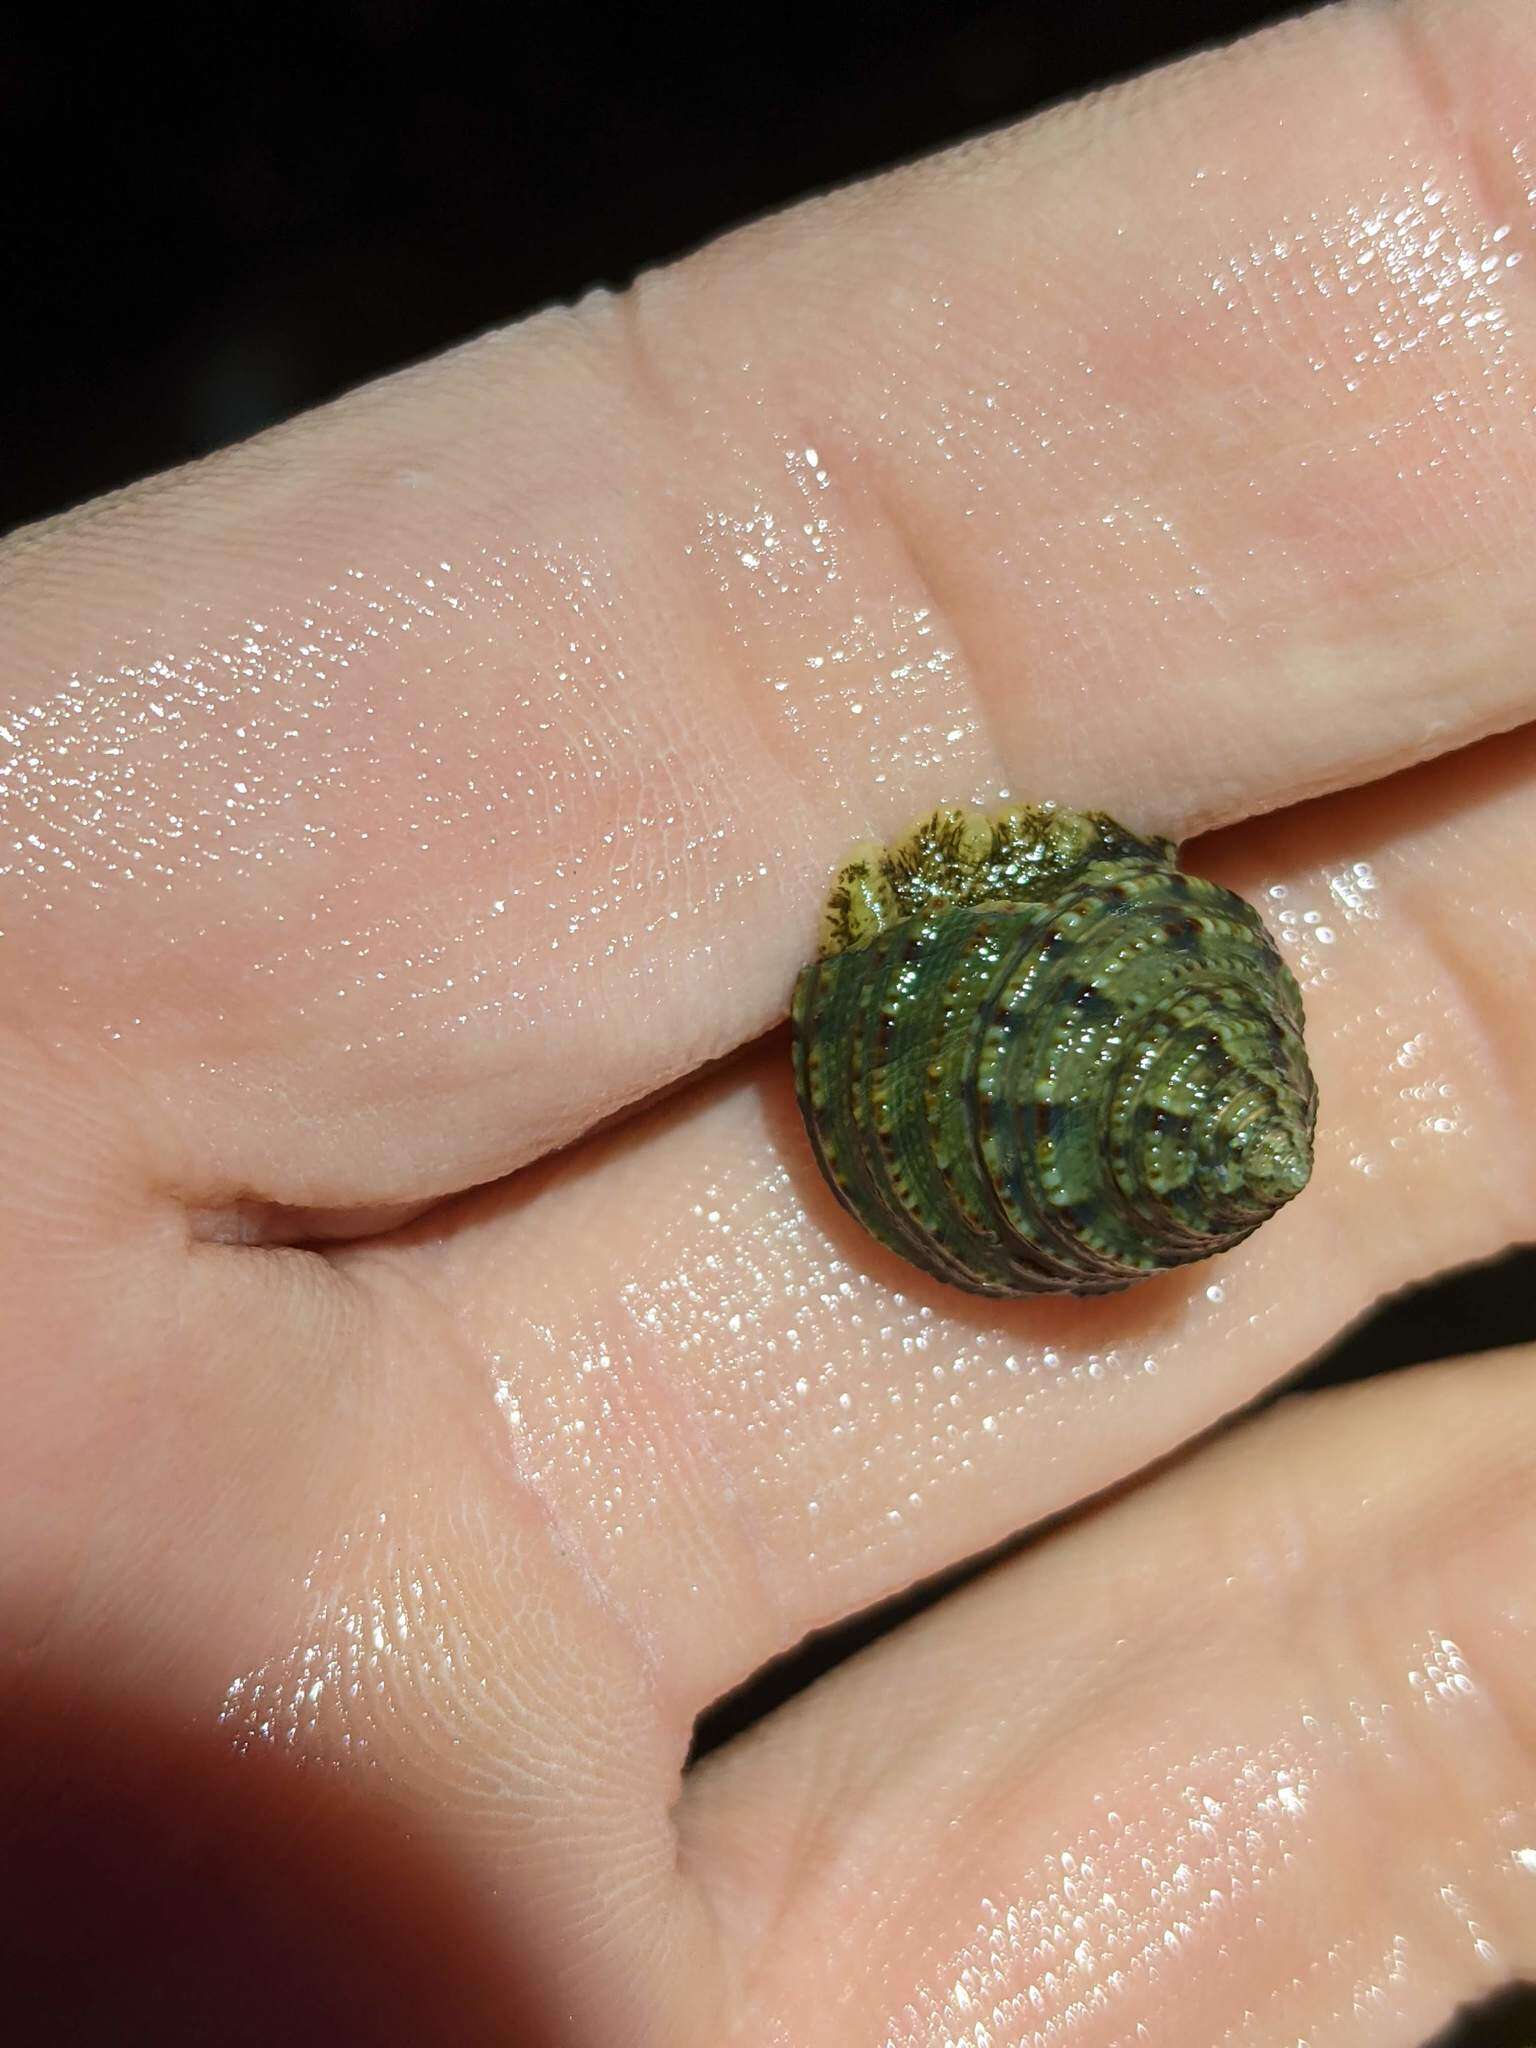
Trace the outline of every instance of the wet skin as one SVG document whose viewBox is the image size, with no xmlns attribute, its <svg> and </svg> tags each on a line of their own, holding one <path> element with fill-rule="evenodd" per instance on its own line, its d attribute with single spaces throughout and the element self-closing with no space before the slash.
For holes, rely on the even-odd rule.
<svg viewBox="0 0 1536 2048">
<path fill-rule="evenodd" d="M 292 1897 L 313 1983 L 316 1928 L 412 2040 L 524 2037 L 584 2048 L 1015 2048 L 1039 2042 L 1411 2048 L 1461 2001 L 1536 1965 L 1536 1372 L 1522 1351 L 1292 1405 L 1173 1455 L 1298 1366 L 1384 1292 L 1532 1231 L 1536 685 L 1536 25 L 1523 1 L 1332 11 L 745 229 L 681 264 L 479 341 L 204 464 L 12 539 L 2 559 L 0 1042 L 8 1147 L 0 1241 L 7 1375 L 0 1481 L 6 1809 L 100 1782 L 76 1819 L 17 1837 L 71 1997 L 106 1927 L 162 1986 L 181 1914 L 129 1913 L 180 1858 L 184 1896 L 230 1896 L 228 2030 L 260 1992 L 281 2028 L 284 1968 L 251 1961 L 249 1896 Z M 1230 1256 L 1101 1300 L 995 1304 L 917 1276 L 851 1226 L 809 1161 L 779 1027 L 837 862 L 938 805 L 1049 796 L 1194 845 L 1188 863 L 1261 907 L 1303 989 L 1323 1115 L 1307 1191 Z M 800 1637 L 1112 1487 L 1099 1504 L 682 1776 L 699 1709 Z"/>
</svg>

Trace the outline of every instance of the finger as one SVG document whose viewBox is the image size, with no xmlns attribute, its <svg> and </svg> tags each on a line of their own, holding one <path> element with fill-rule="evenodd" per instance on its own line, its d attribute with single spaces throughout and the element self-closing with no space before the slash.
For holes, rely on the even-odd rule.
<svg viewBox="0 0 1536 2048">
<path fill-rule="evenodd" d="M 65 1258 L 57 1241 L 7 1263 L 6 1426 L 0 1437 L 0 1715 L 0 1830 L 10 1870 L 26 1866 L 42 1795 L 83 1857 L 84 1897 L 105 1880 L 91 1837 L 142 1805 L 144 1884 L 189 1863 L 199 1898 L 271 1893 L 272 1843 L 300 1838 L 315 1857 L 304 1914 L 320 1913 L 350 1851 L 361 1888 L 332 1890 L 332 1938 L 343 1977 L 354 1945 L 378 1936 L 383 1901 L 419 1881 L 462 1917 L 466 1987 L 437 1968 L 444 2039 L 506 2041 L 478 2032 L 481 1907 L 490 1949 L 525 1986 L 529 2010 L 558 2012 L 561 2042 L 687 2042 L 682 2016 L 713 1990 L 714 1940 L 697 1887 L 678 1868 L 672 1814 L 689 1728 L 659 1706 L 652 1669 L 627 1624 L 594 1598 L 581 1560 L 563 1551 L 536 1498 L 511 1483 L 483 1401 L 467 1401 L 463 1351 L 421 1312 L 397 1320 L 321 1258 L 294 1251 L 243 1253 L 142 1240 L 133 1259 L 92 1241 Z M 166 1754 L 165 1776 L 200 1786 L 195 1811 L 144 1783 L 143 1742 Z M 380 1979 L 405 1996 L 413 1943 Z M 52 1158 L 22 1155 L 29 1174 L 49 1185 Z M 253 1929 L 231 1925 L 232 1956 Z"/>
<path fill-rule="evenodd" d="M 1536 36 L 1526 9 L 1491 1 L 1443 18 L 1429 7 L 1336 11 L 757 226 L 619 298 L 542 316 L 192 470 L 22 538 L 9 553 L 7 1001 L 18 1024 L 98 1068 L 112 1061 L 155 1184 L 203 1204 L 403 1205 L 498 1174 L 772 1023 L 811 941 L 824 880 L 851 840 L 902 826 L 936 799 L 1030 794 L 1101 803 L 1171 833 L 1272 807 L 1530 716 L 1533 385 L 1523 335 L 1532 229 L 1525 172 Z"/>
<path fill-rule="evenodd" d="M 816 1178 L 790 1092 L 787 1049 L 774 1042 L 746 1067 L 524 1184 L 484 1195 L 406 1242 L 349 1259 L 400 1322 L 424 1293 L 470 1340 L 496 1396 L 513 1467 L 651 1650 L 680 1712 L 691 1714 L 808 1631 L 869 1605 L 1140 1469 L 1239 1406 L 1336 1336 L 1379 1296 L 1441 1267 L 1492 1253 L 1533 1228 L 1536 1032 L 1526 998 L 1536 967 L 1530 816 L 1536 730 L 1207 842 L 1200 864 L 1264 902 L 1303 985 L 1321 1106 L 1314 1178 L 1305 1193 L 1235 1252 L 1099 1301 L 983 1302 L 926 1279 L 867 1239 Z"/>
<path fill-rule="evenodd" d="M 751 1968 L 753 2037 L 811 2048 L 863 2039 L 897 2047 L 1241 2040 L 1249 2048 L 1400 2048 L 1428 2037 L 1460 2003 L 1536 1966 L 1536 1579 L 1531 1461 L 1536 1455 L 1536 1356 L 1526 1349 L 1293 1402 L 982 1579 L 845 1666 L 694 1775 L 679 1813 L 684 1848 Z"/>
</svg>

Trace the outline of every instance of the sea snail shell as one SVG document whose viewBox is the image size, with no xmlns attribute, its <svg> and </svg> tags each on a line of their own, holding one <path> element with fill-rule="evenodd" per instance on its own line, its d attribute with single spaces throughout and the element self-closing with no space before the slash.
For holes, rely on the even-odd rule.
<svg viewBox="0 0 1536 2048">
<path fill-rule="evenodd" d="M 1177 870 L 1173 842 L 1137 836 L 1106 816 L 1041 805 L 988 813 L 942 809 L 890 848 L 863 848 L 843 866 L 826 907 L 821 956 L 801 972 L 792 1004 L 796 1089 L 815 1156 L 838 1199 L 878 1240 L 926 1272 L 970 1292 L 996 1296 L 1105 1292 L 1236 1245 L 1307 1184 L 1317 1098 L 1303 1043 L 1300 991 L 1253 908 L 1223 887 Z"/>
</svg>

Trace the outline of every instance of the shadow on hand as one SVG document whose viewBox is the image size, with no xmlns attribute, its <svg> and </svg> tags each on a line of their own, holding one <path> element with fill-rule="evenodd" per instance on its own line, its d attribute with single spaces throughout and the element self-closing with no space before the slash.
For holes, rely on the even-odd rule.
<svg viewBox="0 0 1536 2048">
<path fill-rule="evenodd" d="M 8 1989 L 5 2039 L 18 2044 L 191 2043 L 503 2044 L 503 2048 L 551 2048 L 556 2037 L 528 1950 L 498 1911 L 495 1921 L 446 1859 L 356 1785 L 271 1754 L 236 1754 L 218 1734 L 155 1720 L 141 1704 L 21 1680 L 0 1701 L 0 1962 Z"/>
</svg>

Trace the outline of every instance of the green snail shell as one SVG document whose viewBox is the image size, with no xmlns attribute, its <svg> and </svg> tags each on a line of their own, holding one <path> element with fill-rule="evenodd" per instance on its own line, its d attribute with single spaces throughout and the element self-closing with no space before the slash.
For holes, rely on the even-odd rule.
<svg viewBox="0 0 1536 2048">
<path fill-rule="evenodd" d="M 971 1292 L 995 1296 L 1102 1293 L 1237 1245 L 1308 1182 L 1317 1098 L 1303 1043 L 1301 993 L 1253 907 L 1223 887 L 1178 870 L 1173 842 L 1135 835 L 1105 815 L 1045 805 L 987 813 L 942 809 L 890 848 L 861 849 L 842 869 L 826 907 L 822 954 L 799 975 L 792 1010 L 797 1094 L 816 1158 L 838 1199 L 879 1241 L 929 1274 Z"/>
</svg>

